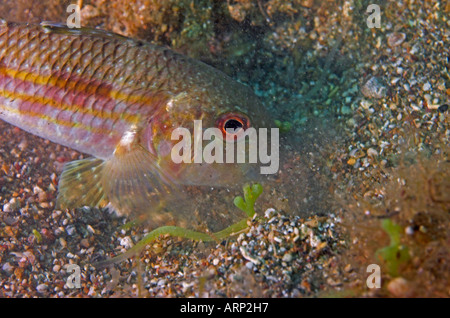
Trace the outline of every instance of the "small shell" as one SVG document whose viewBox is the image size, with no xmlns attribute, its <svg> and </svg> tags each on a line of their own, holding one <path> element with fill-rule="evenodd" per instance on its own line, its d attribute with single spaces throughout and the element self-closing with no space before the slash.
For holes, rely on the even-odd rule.
<svg viewBox="0 0 450 318">
<path fill-rule="evenodd" d="M 375 77 L 372 77 L 363 85 L 361 89 L 361 93 L 367 98 L 374 98 L 378 99 L 386 97 L 387 93 L 387 89 L 382 83 L 380 79 L 374 76 Z"/>
<path fill-rule="evenodd" d="M 392 48 L 398 46 L 403 43 L 406 38 L 406 36 L 404 33 L 398 32 L 393 32 L 388 35 L 387 40 L 388 46 Z"/>
<path fill-rule="evenodd" d="M 393 279 L 388 283 L 387 288 L 391 294 L 395 297 L 411 297 L 413 292 L 411 284 L 405 279 L 401 277 L 398 277 Z"/>
</svg>

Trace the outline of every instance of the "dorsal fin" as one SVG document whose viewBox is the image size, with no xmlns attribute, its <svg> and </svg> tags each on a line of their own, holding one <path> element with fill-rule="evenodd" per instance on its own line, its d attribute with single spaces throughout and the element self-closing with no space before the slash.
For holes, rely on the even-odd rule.
<svg viewBox="0 0 450 318">
<path fill-rule="evenodd" d="M 45 32 L 51 32 L 60 34 L 73 35 L 81 35 L 94 36 L 108 38 L 113 39 L 135 41 L 130 38 L 122 35 L 100 29 L 91 28 L 87 27 L 75 28 L 69 28 L 66 24 L 62 23 L 45 21 L 40 23 L 41 27 L 43 28 Z"/>
</svg>

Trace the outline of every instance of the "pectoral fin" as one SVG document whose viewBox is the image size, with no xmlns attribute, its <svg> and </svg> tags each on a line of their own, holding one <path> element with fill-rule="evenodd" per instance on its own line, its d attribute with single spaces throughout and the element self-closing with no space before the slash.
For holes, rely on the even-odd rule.
<svg viewBox="0 0 450 318">
<path fill-rule="evenodd" d="M 91 206 L 102 206 L 109 202 L 108 206 L 113 208 L 119 214 L 138 216 L 145 215 L 145 219 L 156 225 L 166 224 L 174 219 L 172 213 L 168 213 L 163 207 L 164 201 L 180 200 L 182 193 L 175 184 L 171 176 L 158 165 L 158 158 L 141 146 L 139 142 L 137 131 L 131 130 L 125 133 L 111 157 L 105 161 L 93 158 L 75 161 L 67 164 L 60 178 L 57 206 L 61 208 L 74 208 L 86 205 Z M 183 219 L 183 212 L 177 209 L 176 214 Z"/>
<path fill-rule="evenodd" d="M 114 208 L 120 212 L 129 215 L 155 214 L 154 216 L 160 213 L 159 208 L 160 203 L 174 192 L 175 186 L 170 175 L 161 169 L 157 162 L 157 158 L 141 146 L 137 139 L 136 132 L 131 131 L 126 133 L 117 147 L 112 157 L 104 163 L 101 183 L 108 199 Z"/>
</svg>

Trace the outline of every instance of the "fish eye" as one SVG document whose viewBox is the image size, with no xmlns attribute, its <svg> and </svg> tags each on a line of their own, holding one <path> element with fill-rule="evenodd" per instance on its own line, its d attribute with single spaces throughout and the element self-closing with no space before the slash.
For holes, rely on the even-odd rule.
<svg viewBox="0 0 450 318">
<path fill-rule="evenodd" d="M 232 129 L 236 131 L 237 130 L 241 129 L 243 126 L 243 122 L 237 119 L 231 118 L 226 121 L 224 125 L 225 130 L 227 130 Z"/>
<path fill-rule="evenodd" d="M 217 120 L 216 125 L 222 132 L 225 137 L 233 137 L 245 131 L 250 125 L 249 119 L 246 115 L 238 113 L 228 113 L 220 116 Z"/>
</svg>

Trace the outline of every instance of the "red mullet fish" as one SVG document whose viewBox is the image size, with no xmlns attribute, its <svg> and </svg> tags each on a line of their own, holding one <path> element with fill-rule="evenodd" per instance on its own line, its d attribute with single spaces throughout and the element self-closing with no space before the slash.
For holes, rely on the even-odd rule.
<svg viewBox="0 0 450 318">
<path fill-rule="evenodd" d="M 60 178 L 57 208 L 73 208 L 83 206 L 102 206 L 110 203 L 118 212 L 137 215 L 147 213 L 156 224 L 165 222 L 174 216 L 183 219 L 183 211 L 177 211 L 169 217 L 156 207 L 165 199 L 176 200 L 176 184 L 226 185 L 240 182 L 249 170 L 246 164 L 175 164 L 170 158 L 170 150 L 176 141 L 171 140 L 171 132 L 179 126 L 192 130 L 194 120 L 202 120 L 203 127 L 217 127 L 226 134 L 225 128 L 231 119 L 234 125 L 249 127 L 268 127 L 264 108 L 250 89 L 210 66 L 163 47 L 100 30 L 87 28 L 73 29 L 53 23 L 29 24 L 13 23 L 0 20 L 0 118 L 33 134 L 93 156 L 89 158 L 67 163 Z"/>
</svg>

